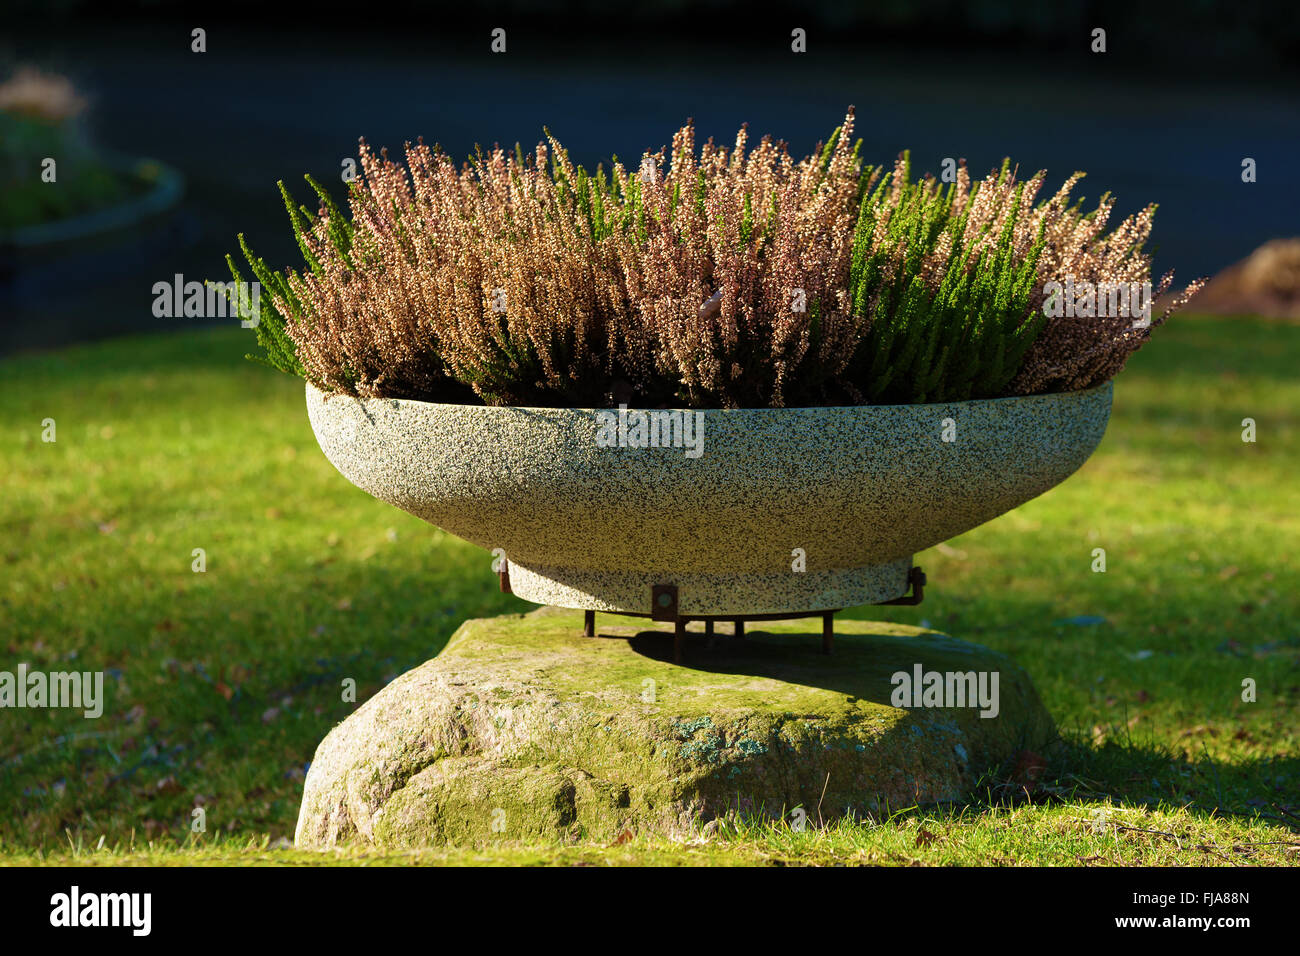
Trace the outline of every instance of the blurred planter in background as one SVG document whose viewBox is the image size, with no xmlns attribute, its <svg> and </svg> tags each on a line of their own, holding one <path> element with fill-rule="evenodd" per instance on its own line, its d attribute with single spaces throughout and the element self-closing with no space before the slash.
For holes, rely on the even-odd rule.
<svg viewBox="0 0 1300 956">
<path fill-rule="evenodd" d="M 184 177 L 177 171 L 155 160 L 122 156 L 96 148 L 86 135 L 81 122 L 87 103 L 66 78 L 25 67 L 0 86 L 0 294 L 7 298 L 23 298 L 68 280 L 70 272 L 88 277 L 120 267 L 122 257 L 139 256 L 141 244 L 165 230 L 184 193 Z"/>
</svg>

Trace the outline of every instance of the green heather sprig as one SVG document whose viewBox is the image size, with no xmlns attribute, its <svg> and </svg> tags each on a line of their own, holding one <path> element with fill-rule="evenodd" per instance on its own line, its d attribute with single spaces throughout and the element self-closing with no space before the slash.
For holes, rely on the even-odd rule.
<svg viewBox="0 0 1300 956">
<path fill-rule="evenodd" d="M 942 188 L 932 179 L 911 183 L 906 153 L 892 175 L 864 200 L 855 230 L 850 290 L 855 313 L 870 320 L 850 377 L 863 385 L 861 398 L 868 403 L 914 403 L 1002 395 L 1046 321 L 1041 311 L 1030 308 L 1037 281 L 1036 267 L 1044 242 L 1041 223 L 1028 249 L 1016 248 L 1017 226 L 1023 233 L 1027 186 L 1031 197 L 1042 179 L 1017 184 L 1005 168 L 981 189 L 999 205 L 997 218 L 974 227 L 964 207 L 968 197 L 964 180 Z"/>
</svg>

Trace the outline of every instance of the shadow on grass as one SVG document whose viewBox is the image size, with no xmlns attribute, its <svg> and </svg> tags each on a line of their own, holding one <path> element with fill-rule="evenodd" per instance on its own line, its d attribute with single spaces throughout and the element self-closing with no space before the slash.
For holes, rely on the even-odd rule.
<svg viewBox="0 0 1300 956">
<path fill-rule="evenodd" d="M 1262 819 L 1300 834 L 1300 805 L 1295 798 L 1300 789 L 1300 758 L 1283 754 L 1215 759 L 1201 743 L 1201 756 L 1156 739 L 1139 741 L 1122 722 L 1116 736 L 1065 729 L 1042 753 L 1022 750 L 1001 766 L 989 768 L 961 801 L 883 811 L 868 816 L 877 820 L 921 816 L 940 810 L 965 816 L 1027 805 L 1094 803 L 1151 810 L 1176 808 L 1207 816 L 1232 817 L 1247 823 Z M 796 631 L 768 634 L 752 624 L 743 639 L 718 626 L 712 638 L 695 631 L 688 633 L 684 665 L 695 670 L 784 680 L 858 696 L 877 703 L 889 704 L 892 687 L 878 679 L 880 668 L 869 637 L 837 637 L 834 657 L 820 654 L 821 630 Z M 669 631 L 642 631 L 629 640 L 638 653 L 660 660 L 672 659 L 673 634 Z M 1045 601 L 1041 607 L 1021 608 L 1022 613 L 1042 619 L 1052 607 Z M 1105 637 L 1075 633 L 1073 639 L 1088 643 Z M 926 653 L 918 648 L 917 659 L 923 661 Z"/>
<path fill-rule="evenodd" d="M 215 593 L 181 598 L 165 587 L 131 620 L 126 606 L 102 607 L 106 639 L 82 654 L 81 667 L 106 667 L 109 698 L 103 719 L 90 726 L 62 711 L 8 712 L 7 745 L 0 749 L 0 793 L 14 812 L 0 832 L 18 843 L 91 819 L 120 826 L 155 820 L 160 830 L 184 830 L 198 794 L 221 807 L 224 818 L 244 828 L 291 832 L 301 791 L 301 771 L 325 733 L 395 676 L 435 655 L 463 618 L 523 610 L 529 607 L 496 591 L 487 575 L 472 578 L 463 560 L 442 555 L 424 568 L 348 561 L 288 569 L 269 577 L 210 577 Z M 1056 748 L 1042 755 L 1025 755 L 988 773 L 953 810 L 980 813 L 1011 805 L 1089 800 L 1138 807 L 1186 807 L 1197 813 L 1264 819 L 1299 832 L 1300 759 L 1290 756 L 1189 756 L 1170 742 L 1132 740 L 1126 730 L 1098 745 L 1087 733 L 1067 731 Z M 867 643 L 839 639 L 835 657 L 820 655 L 820 629 L 804 628 L 774 640 L 750 640 L 742 658 L 721 626 L 712 651 L 698 633 L 689 638 L 687 665 L 726 674 L 780 669 L 782 678 L 888 701 L 888 684 L 863 688 L 854 673 L 872 655 Z M 978 636 L 994 645 L 1014 627 L 1020 642 L 1032 621 L 1084 658 L 1117 638 L 1108 628 L 1054 628 L 1052 601 L 1006 598 L 998 616 L 1006 623 Z M 632 639 L 647 656 L 668 658 L 672 634 L 648 631 Z M 1062 663 L 1031 661 L 1021 652 L 1022 664 L 1037 672 L 1059 670 Z M 58 667 L 55 657 L 24 651 L 34 666 Z M 355 703 L 341 698 L 340 683 L 355 678 Z M 114 697 L 115 685 L 125 677 L 132 693 Z M 881 609 L 863 608 L 855 616 L 873 615 Z M 764 633 L 751 624 L 751 638 Z"/>
<path fill-rule="evenodd" d="M 1119 809 L 1181 810 L 1207 818 L 1232 818 L 1244 823 L 1265 821 L 1300 835 L 1300 804 L 1296 803 L 1294 781 L 1300 778 L 1300 758 L 1282 755 L 1216 760 L 1207 754 L 1195 759 L 1160 743 L 1106 742 L 1099 746 L 1068 732 L 1059 739 L 1047 757 L 1021 754 L 1012 765 L 992 769 L 961 801 L 936 808 L 915 807 L 901 810 L 900 817 L 923 815 L 934 808 L 964 814 L 981 814 L 1019 806 L 1099 803 Z M 1097 823 L 1150 833 L 1178 842 L 1177 834 L 1123 825 L 1106 819 L 1104 812 Z"/>
</svg>

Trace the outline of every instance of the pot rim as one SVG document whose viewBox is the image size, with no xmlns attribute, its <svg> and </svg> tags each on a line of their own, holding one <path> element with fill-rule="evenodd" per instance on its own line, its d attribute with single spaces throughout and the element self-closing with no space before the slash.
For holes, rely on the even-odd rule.
<svg viewBox="0 0 1300 956">
<path fill-rule="evenodd" d="M 628 411 L 667 411 L 700 412 L 723 414 L 743 413 L 824 412 L 855 412 L 864 410 L 946 408 L 969 406 L 982 406 L 1036 399 L 1064 398 L 1070 396 L 1086 397 L 1113 387 L 1113 378 L 1087 389 L 929 403 L 821 406 L 710 408 L 671 407 L 661 408 L 627 405 Z M 327 400 L 338 397 L 364 402 L 379 401 L 442 409 L 485 409 L 497 411 L 515 410 L 533 413 L 553 413 L 557 412 L 588 413 L 617 410 L 619 406 L 586 407 L 558 406 L 497 405 L 429 402 L 417 399 L 355 396 L 340 392 L 327 392 L 306 379 L 306 387 Z"/>
</svg>

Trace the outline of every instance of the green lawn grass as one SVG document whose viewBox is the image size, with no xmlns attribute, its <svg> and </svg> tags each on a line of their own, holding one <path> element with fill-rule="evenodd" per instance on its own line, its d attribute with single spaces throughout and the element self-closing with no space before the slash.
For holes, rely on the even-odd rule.
<svg viewBox="0 0 1300 956">
<path fill-rule="evenodd" d="M 1255 320 L 1178 319 L 1118 377 L 1111 428 L 1091 460 L 1059 489 L 917 558 L 931 579 L 924 605 L 849 612 L 941 629 L 1013 654 L 1031 673 L 1066 742 L 1036 782 L 1016 774 L 988 779 L 959 806 L 901 808 L 887 818 L 806 828 L 740 820 L 683 844 L 636 838 L 620 846 L 497 846 L 403 854 L 309 854 L 289 849 L 305 768 L 319 739 L 357 705 L 342 701 L 341 682 L 352 677 L 362 702 L 396 675 L 435 654 L 463 619 L 532 607 L 498 591 L 489 555 L 367 496 L 338 475 L 315 447 L 300 382 L 242 360 L 251 340 L 237 329 L 128 339 L 1 361 L 0 669 L 105 670 L 107 703 L 99 720 L 65 710 L 0 709 L 0 862 L 155 863 L 740 863 L 1282 864 L 1300 862 L 1300 633 L 1296 557 L 1300 515 L 1300 327 Z M 190 832 L 194 807 L 206 810 L 206 833 Z M 1242 419 L 1255 420 L 1258 441 L 1242 442 Z M 55 419 L 57 442 L 42 442 L 43 419 Z M 1242 701 L 1243 678 L 1256 681 L 1257 701 Z M 1106 572 L 1093 572 L 1095 548 L 1105 548 Z M 206 552 L 206 572 L 192 571 L 195 548 Z"/>
</svg>

